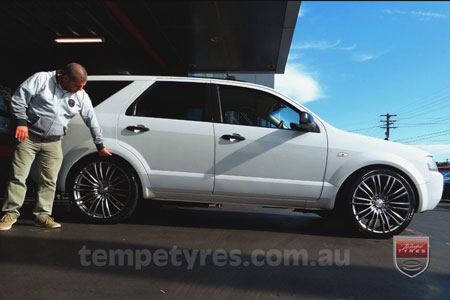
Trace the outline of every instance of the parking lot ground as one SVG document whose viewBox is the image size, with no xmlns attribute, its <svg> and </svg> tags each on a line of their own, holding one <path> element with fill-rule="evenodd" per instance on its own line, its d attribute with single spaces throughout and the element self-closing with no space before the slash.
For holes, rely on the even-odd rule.
<svg viewBox="0 0 450 300">
<path fill-rule="evenodd" d="M 404 235 L 430 236 L 430 264 L 426 272 L 412 279 L 400 273 L 393 264 L 393 239 L 379 240 L 354 237 L 313 214 L 302 214 L 280 209 L 266 209 L 226 205 L 222 208 L 199 209 L 166 207 L 157 212 L 150 212 L 152 206 L 143 204 L 135 215 L 125 223 L 113 225 L 84 224 L 67 213 L 64 207 L 55 207 L 55 219 L 63 223 L 63 228 L 51 230 L 34 227 L 30 207 L 23 207 L 21 218 L 12 230 L 0 232 L 0 299 L 132 299 L 420 299 L 448 299 L 450 291 L 450 203 L 442 202 L 434 211 L 416 215 Z M 146 253 L 163 255 L 175 246 L 192 256 L 201 249 L 224 249 L 230 256 L 231 250 L 240 251 L 241 264 L 233 266 L 226 260 L 226 265 L 215 265 L 211 256 L 203 264 L 199 259 L 194 262 L 183 256 L 174 263 L 156 259 L 148 264 Z M 293 249 L 307 251 L 307 257 L 298 265 L 278 263 L 275 255 L 261 266 L 252 263 L 252 253 L 277 253 Z M 338 254 L 341 265 L 322 266 L 321 256 L 330 251 Z M 134 260 L 128 262 L 129 256 L 123 256 L 122 266 L 118 257 L 111 261 L 112 251 L 129 250 Z M 345 266 L 345 253 L 349 253 L 349 264 Z M 80 248 L 91 253 L 87 254 L 80 255 Z M 256 256 L 259 263 L 264 257 Z"/>
</svg>

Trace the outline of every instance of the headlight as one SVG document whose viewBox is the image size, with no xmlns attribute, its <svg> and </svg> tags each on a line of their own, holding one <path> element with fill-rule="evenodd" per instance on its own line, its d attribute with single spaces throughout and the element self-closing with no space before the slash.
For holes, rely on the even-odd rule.
<svg viewBox="0 0 450 300">
<path fill-rule="evenodd" d="M 438 171 L 438 168 L 436 162 L 434 161 L 432 156 L 428 156 L 427 159 L 427 164 L 430 171 Z"/>
</svg>

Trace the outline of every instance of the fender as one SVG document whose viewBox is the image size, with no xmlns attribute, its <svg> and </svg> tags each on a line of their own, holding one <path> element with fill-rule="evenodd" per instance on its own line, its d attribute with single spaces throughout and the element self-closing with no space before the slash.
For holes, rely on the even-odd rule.
<svg viewBox="0 0 450 300">
<path fill-rule="evenodd" d="M 325 181 L 335 186 L 341 186 L 346 179 L 353 173 L 358 170 L 373 165 L 386 165 L 400 170 L 406 174 L 413 182 L 417 187 L 425 183 L 425 179 L 417 168 L 407 160 L 397 155 L 389 153 L 371 152 L 362 152 L 358 153 L 354 153 L 348 156 L 352 159 L 347 159 L 343 164 L 334 169 L 330 164 L 326 172 Z"/>
</svg>

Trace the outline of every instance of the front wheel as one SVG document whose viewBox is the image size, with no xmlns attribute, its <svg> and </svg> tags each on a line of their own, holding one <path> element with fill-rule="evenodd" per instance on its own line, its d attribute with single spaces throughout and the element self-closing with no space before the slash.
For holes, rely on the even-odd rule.
<svg viewBox="0 0 450 300">
<path fill-rule="evenodd" d="M 388 238 L 400 233 L 406 228 L 412 219 L 414 213 L 416 201 L 413 190 L 410 184 L 403 176 L 396 172 L 388 169 L 376 169 L 359 174 L 348 187 L 345 197 L 345 212 L 353 228 L 360 232 L 367 237 L 380 238 Z"/>
<path fill-rule="evenodd" d="M 96 157 L 92 157 L 79 162 L 71 172 L 68 178 L 68 192 L 72 203 L 78 213 L 86 220 L 98 223 L 116 223 L 129 217 L 134 211 L 139 199 L 139 188 L 137 176 L 133 169 L 127 163 L 109 158 Z"/>
</svg>

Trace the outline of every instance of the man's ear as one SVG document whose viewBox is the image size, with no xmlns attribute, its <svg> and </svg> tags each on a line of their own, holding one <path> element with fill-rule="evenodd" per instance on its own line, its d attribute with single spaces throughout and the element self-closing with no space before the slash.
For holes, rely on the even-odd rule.
<svg viewBox="0 0 450 300">
<path fill-rule="evenodd" d="M 68 75 L 64 74 L 62 76 L 63 82 L 67 83 L 69 80 L 69 79 Z"/>
</svg>

